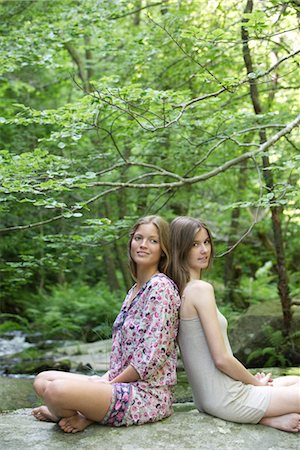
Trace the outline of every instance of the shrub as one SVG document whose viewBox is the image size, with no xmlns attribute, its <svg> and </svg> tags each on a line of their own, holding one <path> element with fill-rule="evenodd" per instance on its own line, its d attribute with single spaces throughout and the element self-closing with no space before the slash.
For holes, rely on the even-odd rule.
<svg viewBox="0 0 300 450">
<path fill-rule="evenodd" d="M 34 328 L 41 332 L 45 338 L 58 338 L 62 339 L 66 338 L 79 339 L 90 341 L 107 338 L 111 335 L 111 328 L 114 320 L 119 311 L 124 295 L 124 293 L 118 292 L 111 292 L 105 284 L 102 282 L 93 287 L 80 283 L 69 285 L 57 286 L 53 288 L 50 294 L 43 294 L 35 298 L 35 305 L 26 309 L 26 315 L 32 320 Z"/>
</svg>

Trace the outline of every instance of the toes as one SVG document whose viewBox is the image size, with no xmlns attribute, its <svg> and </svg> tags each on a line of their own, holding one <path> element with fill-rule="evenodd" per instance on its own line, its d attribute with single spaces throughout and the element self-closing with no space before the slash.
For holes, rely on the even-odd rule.
<svg viewBox="0 0 300 450">
<path fill-rule="evenodd" d="M 69 422 L 69 418 L 64 418 L 60 420 L 59 425 L 62 430 L 67 433 L 69 433 L 73 432 L 74 428 L 74 426 Z"/>
<path fill-rule="evenodd" d="M 63 428 L 63 431 L 67 433 L 72 433 L 76 432 L 76 430 L 75 432 L 76 428 L 68 424 Z"/>
<path fill-rule="evenodd" d="M 58 423 L 61 428 L 63 428 L 67 423 L 67 418 L 63 418 L 58 422 L 60 423 Z"/>
<path fill-rule="evenodd" d="M 44 415 L 41 412 L 40 408 L 35 408 L 37 409 L 33 409 L 31 413 L 37 420 L 42 420 L 44 419 Z"/>
</svg>

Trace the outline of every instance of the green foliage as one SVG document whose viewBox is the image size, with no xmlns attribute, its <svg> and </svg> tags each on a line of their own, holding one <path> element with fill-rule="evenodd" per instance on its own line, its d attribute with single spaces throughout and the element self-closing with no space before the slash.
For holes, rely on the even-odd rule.
<svg viewBox="0 0 300 450">
<path fill-rule="evenodd" d="M 300 332 L 296 332 L 292 334 L 288 337 L 284 336 L 281 330 L 275 330 L 270 326 L 266 326 L 263 331 L 265 336 L 270 344 L 269 346 L 263 348 L 259 348 L 250 353 L 247 359 L 247 364 L 251 364 L 251 362 L 258 360 L 263 363 L 263 367 L 274 367 L 278 366 L 282 367 L 286 367 L 291 365 L 291 355 L 293 354 L 296 342 L 300 339 Z"/>
<path fill-rule="evenodd" d="M 275 283 L 275 275 L 273 272 L 273 266 L 272 261 L 268 261 L 256 271 L 254 277 L 248 276 L 242 277 L 241 281 L 240 290 L 240 294 L 250 303 L 258 303 L 264 301 L 274 300 L 278 298 L 277 287 Z"/>
<path fill-rule="evenodd" d="M 291 298 L 295 299 L 300 298 L 300 287 L 299 283 L 300 275 L 300 271 L 295 271 L 291 274 L 290 278 L 291 294 Z"/>
<path fill-rule="evenodd" d="M 32 328 L 38 331 L 42 331 L 44 338 L 64 338 L 81 339 L 91 341 L 108 338 L 111 334 L 112 324 L 120 308 L 123 299 L 121 292 L 110 292 L 104 284 L 100 283 L 92 288 L 86 285 L 77 283 L 75 284 L 58 287 L 54 287 L 50 294 L 45 294 L 35 298 L 35 304 L 26 309 L 26 314 L 32 321 Z"/>
<path fill-rule="evenodd" d="M 30 329 L 30 324 L 28 320 L 27 319 L 16 314 L 2 313 L 0 315 L 0 335 L 10 331 L 21 330 L 19 331 L 28 332 Z"/>
<path fill-rule="evenodd" d="M 59 305 L 52 309 L 37 301 L 34 314 L 28 307 L 34 295 L 65 284 L 72 286 L 76 281 L 92 290 L 98 280 L 114 291 L 128 287 L 130 280 L 126 266 L 126 242 L 129 228 L 137 216 L 159 212 L 168 219 L 180 214 L 200 216 L 213 228 L 219 253 L 225 251 L 244 237 L 234 251 L 234 268 L 241 268 L 242 275 L 234 287 L 247 303 L 269 299 L 277 301 L 274 270 L 276 263 L 269 210 L 275 206 L 281 208 L 282 227 L 292 294 L 298 295 L 297 284 L 292 272 L 298 272 L 299 182 L 298 132 L 295 128 L 267 150 L 244 160 L 246 154 L 259 148 L 263 131 L 270 140 L 298 115 L 298 105 L 295 93 L 298 87 L 297 33 L 298 27 L 297 11 L 293 2 L 275 0 L 255 3 L 253 12 L 244 14 L 245 2 L 192 2 L 188 0 L 161 3 L 123 0 L 46 2 L 17 0 L 0 4 L 0 109 L 0 231 L 1 311 L 42 319 L 43 312 L 52 328 L 62 333 L 80 333 L 79 328 L 90 314 L 78 301 L 78 319 Z M 242 54 L 241 25 L 248 29 L 253 71 L 247 74 Z M 249 92 L 249 81 L 256 81 L 263 113 L 255 114 Z M 269 156 L 269 170 L 274 180 L 272 192 L 264 186 L 262 158 Z M 222 283 L 226 257 L 221 257 L 211 280 Z M 260 277 L 257 271 L 270 261 L 273 266 Z M 238 209 L 239 215 L 233 227 L 233 215 Z M 229 168 L 224 167 L 229 161 L 237 161 Z M 101 321 L 93 326 L 105 327 Z"/>
</svg>

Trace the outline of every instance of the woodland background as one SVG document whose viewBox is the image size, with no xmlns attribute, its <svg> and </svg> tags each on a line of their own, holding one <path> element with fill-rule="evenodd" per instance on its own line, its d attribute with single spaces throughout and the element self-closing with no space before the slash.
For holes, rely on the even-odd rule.
<svg viewBox="0 0 300 450">
<path fill-rule="evenodd" d="M 280 345 L 294 345 L 295 335 L 291 334 L 292 313 L 300 298 L 299 205 L 300 200 L 299 165 L 299 46 L 300 2 L 284 0 L 205 0 L 125 1 L 119 0 L 7 1 L 0 1 L 0 169 L 1 333 L 17 329 L 41 332 L 44 339 L 57 337 L 93 340 L 109 336 L 112 322 L 132 281 L 127 268 L 127 240 L 130 227 L 139 216 L 159 213 L 169 221 L 179 214 L 200 217 L 212 228 L 217 247 L 213 270 L 205 277 L 214 282 L 221 307 L 228 317 L 234 318 L 253 303 L 272 301 L 281 305 L 283 319 L 279 339 Z"/>
</svg>

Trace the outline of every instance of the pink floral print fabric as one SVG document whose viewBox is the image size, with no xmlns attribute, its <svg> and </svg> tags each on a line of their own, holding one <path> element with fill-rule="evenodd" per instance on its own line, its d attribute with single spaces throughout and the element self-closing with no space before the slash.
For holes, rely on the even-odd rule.
<svg viewBox="0 0 300 450">
<path fill-rule="evenodd" d="M 175 284 L 164 274 L 159 274 L 152 277 L 141 289 L 133 300 L 129 303 L 130 295 L 134 287 L 128 292 L 119 314 L 114 322 L 109 376 L 110 380 L 120 374 L 130 363 L 140 375 L 140 380 L 129 384 L 130 388 L 125 396 L 126 406 L 123 410 L 123 417 L 119 416 L 120 420 L 110 420 L 111 413 L 116 416 L 113 404 L 117 404 L 120 410 L 120 403 L 116 402 L 123 397 L 122 389 L 117 386 L 122 383 L 113 385 L 113 400 L 110 410 L 105 418 L 105 422 L 115 426 L 137 424 L 159 420 L 172 414 L 173 393 L 176 382 L 176 363 L 177 359 L 176 340 L 178 329 L 178 312 L 180 304 L 180 298 Z"/>
</svg>

